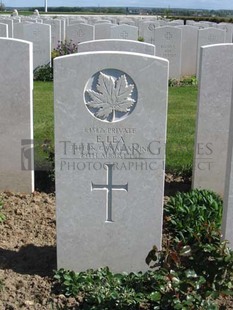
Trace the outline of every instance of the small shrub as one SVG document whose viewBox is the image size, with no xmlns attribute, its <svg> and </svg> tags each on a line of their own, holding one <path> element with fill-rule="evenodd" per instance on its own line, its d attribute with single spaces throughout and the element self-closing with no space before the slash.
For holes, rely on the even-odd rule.
<svg viewBox="0 0 233 310">
<path fill-rule="evenodd" d="M 110 272 L 108 268 L 104 268 L 77 273 L 60 269 L 55 275 L 58 294 L 75 297 L 79 302 L 82 309 L 96 310 L 119 309 L 141 310 L 158 309 L 219 309 L 215 301 L 220 296 L 233 295 L 233 251 L 228 248 L 226 241 L 222 242 L 219 230 L 222 212 L 222 201 L 218 195 L 206 190 L 194 190 L 189 193 L 179 193 L 169 201 L 165 208 L 165 219 L 167 230 L 167 243 L 163 250 L 159 252 L 155 245 L 146 258 L 146 262 L 152 269 L 146 272 L 114 274 Z"/>
<path fill-rule="evenodd" d="M 50 163 L 51 167 L 50 172 L 49 170 L 49 175 L 48 175 L 51 182 L 54 182 L 55 180 L 55 153 L 54 146 L 50 140 L 46 139 L 41 146 L 41 147 L 43 151 L 46 155 L 46 160 Z"/>
<path fill-rule="evenodd" d="M 168 85 L 170 86 L 168 87 L 173 87 L 190 86 L 196 86 L 198 85 L 198 81 L 196 77 L 195 76 L 192 76 L 188 77 L 184 77 L 181 79 L 180 80 L 176 79 L 169 79 Z"/>
<path fill-rule="evenodd" d="M 221 226 L 223 203 L 220 197 L 216 194 L 210 191 L 204 190 L 194 190 L 187 193 L 177 193 L 176 196 L 172 197 L 166 205 L 164 209 L 164 214 L 169 232 L 179 240 L 185 244 L 188 243 L 209 241 L 212 237 L 212 235 L 219 234 L 219 230 Z"/>
<path fill-rule="evenodd" d="M 34 71 L 34 80 L 39 81 L 45 81 L 43 82 L 53 81 L 53 68 L 49 65 L 51 64 L 47 64 L 47 65 L 37 67 Z"/>
<path fill-rule="evenodd" d="M 56 57 L 76 53 L 78 52 L 78 45 L 74 43 L 73 42 L 72 40 L 68 41 L 65 40 L 63 43 L 63 41 L 59 41 L 57 47 L 53 49 L 52 54 L 52 60 Z"/>
<path fill-rule="evenodd" d="M 54 49 L 53 50 L 51 54 L 51 65 L 49 64 L 37 67 L 34 71 L 34 80 L 39 81 L 53 81 L 53 59 L 59 56 L 62 56 L 75 53 L 78 51 L 78 47 L 76 44 L 72 43 L 72 40 L 68 41 L 70 42 L 64 41 L 65 42 L 60 41 L 58 42 L 58 46 Z"/>
<path fill-rule="evenodd" d="M 144 38 L 141 36 L 139 36 L 138 39 L 139 42 L 144 42 Z"/>
</svg>

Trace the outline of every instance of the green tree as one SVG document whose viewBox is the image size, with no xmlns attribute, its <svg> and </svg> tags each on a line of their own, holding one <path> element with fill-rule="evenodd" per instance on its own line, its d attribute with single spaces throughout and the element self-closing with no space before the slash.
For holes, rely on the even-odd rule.
<svg viewBox="0 0 233 310">
<path fill-rule="evenodd" d="M 4 11 L 5 10 L 5 6 L 2 2 L 1 0 L 0 7 L 0 11 Z"/>
</svg>

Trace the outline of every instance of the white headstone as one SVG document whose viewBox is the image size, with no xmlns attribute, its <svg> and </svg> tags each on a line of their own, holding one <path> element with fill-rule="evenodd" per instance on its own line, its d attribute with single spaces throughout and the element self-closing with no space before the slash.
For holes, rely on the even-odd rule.
<svg viewBox="0 0 233 310">
<path fill-rule="evenodd" d="M 208 23 L 202 22 L 196 22 L 193 24 L 199 28 L 199 29 L 203 29 L 210 28 L 210 25 Z"/>
<path fill-rule="evenodd" d="M 95 33 L 94 28 L 94 26 L 81 23 L 80 24 L 76 24 L 68 26 L 67 25 L 66 32 L 66 38 L 69 42 L 71 40 L 76 44 L 86 41 L 94 40 Z"/>
<path fill-rule="evenodd" d="M 140 24 L 140 36 L 143 37 L 144 41 L 145 42 L 153 44 L 155 44 L 154 39 L 154 32 L 155 28 L 156 28 L 160 27 L 159 22 L 159 21 L 147 21 Z"/>
<path fill-rule="evenodd" d="M 95 25 L 95 40 L 110 39 L 111 35 L 111 29 L 112 25 L 109 21 L 109 23 L 100 23 Z"/>
<path fill-rule="evenodd" d="M 197 188 L 208 189 L 216 192 L 221 195 L 224 194 L 226 171 L 226 164 L 227 156 L 230 115 L 232 88 L 233 56 L 233 44 L 220 44 L 207 46 L 201 48 L 200 74 L 199 89 L 198 109 L 196 125 L 195 150 L 193 169 L 193 188 Z"/>
<path fill-rule="evenodd" d="M 3 23 L 8 25 L 8 36 L 9 38 L 13 38 L 14 36 L 14 26 L 13 19 L 0 19 L 0 23 Z"/>
<path fill-rule="evenodd" d="M 198 34 L 197 53 L 197 75 L 199 78 L 199 71 L 200 53 L 200 49 L 202 46 L 209 45 L 224 43 L 225 43 L 226 33 L 224 30 L 213 28 L 208 28 L 204 29 L 199 29 Z"/>
<path fill-rule="evenodd" d="M 4 38 L 0 38 L 0 92 L 0 104 L 1 108 L 0 121 L 0 190 L 1 192 L 7 190 L 17 192 L 23 192 L 30 193 L 34 191 L 33 150 L 32 143 L 33 143 L 32 96 L 33 85 L 32 70 L 32 43 L 18 40 Z"/>
<path fill-rule="evenodd" d="M 97 23 L 95 24 L 103 24 L 101 23 L 105 24 L 108 23 L 106 24 L 111 24 L 111 21 L 107 20 L 99 20 L 95 22 Z"/>
<path fill-rule="evenodd" d="M 182 30 L 178 28 L 165 26 L 166 27 L 155 28 L 154 32 L 155 36 L 156 55 L 165 58 L 169 60 L 169 77 L 172 78 L 179 79 L 181 76 L 181 50 Z"/>
<path fill-rule="evenodd" d="M 161 248 L 163 191 L 164 187 L 164 155 L 166 128 L 168 61 L 163 59 L 143 54 L 120 52 L 93 52 L 55 58 L 54 64 L 55 123 L 57 228 L 57 240 L 58 268 L 66 268 L 79 271 L 108 265 L 113 272 L 148 270 L 145 259 L 154 244 Z"/>
<path fill-rule="evenodd" d="M 33 67 L 34 69 L 38 67 L 39 66 L 45 65 L 50 63 L 51 59 L 51 27 L 50 25 L 35 23 L 19 23 L 15 28 L 15 38 L 23 39 L 29 41 L 33 43 Z"/>
<path fill-rule="evenodd" d="M 64 18 L 59 18 L 57 19 L 61 21 L 61 41 L 65 41 L 66 37 L 66 19 Z"/>
<path fill-rule="evenodd" d="M 43 24 L 47 24 L 51 26 L 51 49 L 57 48 L 57 47 L 59 43 L 62 39 L 61 34 L 61 20 L 57 19 L 53 19 L 51 20 L 44 20 Z"/>
<path fill-rule="evenodd" d="M 232 247 L 233 249 L 233 227 L 232 223 L 233 219 L 233 95 L 232 98 L 231 106 L 230 119 L 230 128 L 229 132 L 228 149 L 227 160 L 226 175 L 225 184 L 224 203 L 223 214 L 222 227 L 222 231 L 223 237 L 224 239 L 229 241 L 231 249 Z"/>
<path fill-rule="evenodd" d="M 233 24 L 227 23 L 219 23 L 217 26 L 217 28 L 221 29 L 226 31 L 226 37 L 225 42 L 228 43 L 232 43 L 233 37 Z"/>
<path fill-rule="evenodd" d="M 100 51 L 122 51 L 138 53 L 142 53 L 150 55 L 155 55 L 155 46 L 152 44 L 141 42 L 130 40 L 124 40 L 111 39 L 107 40 L 97 40 L 89 41 L 81 43 L 78 44 L 78 50 L 79 52 Z"/>
<path fill-rule="evenodd" d="M 39 9 L 35 9 L 33 13 L 34 16 L 40 16 L 40 14 L 38 10 Z"/>
<path fill-rule="evenodd" d="M 123 19 L 119 21 L 119 25 L 123 25 L 121 24 L 126 25 L 135 26 L 135 22 L 129 19 Z"/>
<path fill-rule="evenodd" d="M 68 23 L 68 25 L 70 25 L 82 23 L 86 23 L 86 20 L 81 18 L 76 18 L 72 17 L 72 18 L 67 19 Z"/>
<path fill-rule="evenodd" d="M 111 39 L 119 39 L 134 40 L 138 40 L 138 27 L 128 25 L 124 24 L 116 26 L 112 26 L 111 31 Z"/>
<path fill-rule="evenodd" d="M 193 26 L 181 26 L 178 28 L 182 29 L 182 50 L 181 71 L 181 75 L 184 76 L 189 76 L 196 75 L 197 54 L 197 44 L 198 32 L 198 28 Z"/>
<path fill-rule="evenodd" d="M 8 25 L 3 23 L 0 23 L 0 37 L 8 37 Z"/>
<path fill-rule="evenodd" d="M 18 16 L 19 15 L 17 10 L 15 9 L 14 8 L 12 15 L 13 16 Z"/>
<path fill-rule="evenodd" d="M 177 25 L 184 25 L 184 20 L 178 19 L 176 20 L 174 20 L 169 23 L 172 24 L 173 24 L 173 23 Z"/>
</svg>

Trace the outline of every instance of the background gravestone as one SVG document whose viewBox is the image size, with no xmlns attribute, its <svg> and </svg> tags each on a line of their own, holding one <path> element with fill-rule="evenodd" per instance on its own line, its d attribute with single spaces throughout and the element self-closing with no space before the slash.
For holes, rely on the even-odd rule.
<svg viewBox="0 0 233 310">
<path fill-rule="evenodd" d="M 178 28 L 165 26 L 166 27 L 155 28 L 154 31 L 155 38 L 156 54 L 157 56 L 165 58 L 169 60 L 169 78 L 173 78 L 178 79 L 181 77 L 181 50 L 182 30 Z"/>
<path fill-rule="evenodd" d="M 124 40 L 110 39 L 108 40 L 96 40 L 84 42 L 79 44 L 78 47 L 78 51 L 80 52 L 97 51 L 123 51 L 139 53 L 144 53 L 150 55 L 155 55 L 155 46 L 147 43 L 130 40 Z"/>
<path fill-rule="evenodd" d="M 182 29 L 182 50 L 181 71 L 181 75 L 184 76 L 189 76 L 196 75 L 197 54 L 197 44 L 198 32 L 198 28 L 193 26 L 189 26 L 185 25 L 187 26 L 179 26 L 180 29 Z"/>
<path fill-rule="evenodd" d="M 111 39 L 117 39 L 134 40 L 138 40 L 138 27 L 127 25 L 129 24 L 123 24 L 116 26 L 112 26 L 111 29 Z"/>
<path fill-rule="evenodd" d="M 95 24 L 95 40 L 110 39 L 111 35 L 111 29 L 112 25 L 111 22 L 107 22 L 109 23 L 99 23 Z"/>
<path fill-rule="evenodd" d="M 8 37 L 8 26 L 9 25 L 5 24 L 0 23 L 0 37 Z"/>
<path fill-rule="evenodd" d="M 216 44 L 225 43 L 226 35 L 226 31 L 221 29 L 211 28 L 208 28 L 204 29 L 199 29 L 198 33 L 197 50 L 197 77 L 199 77 L 199 73 L 200 55 L 200 48 L 203 46 Z"/>
<path fill-rule="evenodd" d="M 61 20 L 57 19 L 54 19 L 50 20 L 44 20 L 43 24 L 47 24 L 51 26 L 51 50 L 52 50 L 57 47 L 62 38 L 61 33 Z"/>
<path fill-rule="evenodd" d="M 32 91 L 33 87 L 32 70 L 32 43 L 12 39 L 0 38 L 0 105 L 1 109 L 0 120 L 0 191 L 9 191 L 30 193 L 34 191 L 33 150 L 32 146 L 33 132 L 32 107 Z"/>
<path fill-rule="evenodd" d="M 164 187 L 164 170 L 168 73 L 168 61 L 160 58 L 133 53 L 115 52 L 94 52 L 56 58 L 54 62 L 55 120 L 55 129 L 57 228 L 57 242 L 58 266 L 77 271 L 107 266 L 114 272 L 148 270 L 145 259 L 154 244 L 161 248 L 163 195 Z"/>
<path fill-rule="evenodd" d="M 45 65 L 50 63 L 51 59 L 51 27 L 50 25 L 35 23 L 20 23 L 16 25 L 15 26 L 15 38 L 17 38 L 29 41 L 33 43 L 33 69 L 37 68 L 39 66 Z"/>
<path fill-rule="evenodd" d="M 227 23 L 219 23 L 217 26 L 217 28 L 224 30 L 226 33 L 226 37 L 225 42 L 228 43 L 232 43 L 233 37 L 233 24 Z"/>
<path fill-rule="evenodd" d="M 79 23 L 81 24 L 74 24 L 66 27 L 66 37 L 67 41 L 73 40 L 73 43 L 77 44 L 81 42 L 87 41 L 94 40 L 95 34 L 95 30 L 94 26 L 85 24 L 83 23 Z"/>
<path fill-rule="evenodd" d="M 8 25 L 8 36 L 9 38 L 13 38 L 14 36 L 14 26 L 13 19 L 1 19 L 0 17 L 0 23 L 2 23 Z"/>
<path fill-rule="evenodd" d="M 198 104 L 196 125 L 195 148 L 193 171 L 193 187 L 207 189 L 214 191 L 223 196 L 225 187 L 226 167 L 228 145 L 228 141 L 230 118 L 230 113 L 232 90 L 233 54 L 233 44 L 220 44 L 207 46 L 201 48 L 200 74 Z"/>
<path fill-rule="evenodd" d="M 144 21 L 144 22 L 140 24 L 140 29 L 139 27 L 140 32 L 140 36 L 143 37 L 145 43 L 146 42 L 151 44 L 155 44 L 154 39 L 155 41 L 154 34 L 154 29 L 160 26 L 159 23 L 159 21 Z"/>
</svg>

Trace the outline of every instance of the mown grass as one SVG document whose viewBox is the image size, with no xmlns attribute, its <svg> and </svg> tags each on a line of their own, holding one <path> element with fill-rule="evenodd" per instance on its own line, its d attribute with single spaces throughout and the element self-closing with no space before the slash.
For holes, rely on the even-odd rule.
<svg viewBox="0 0 233 310">
<path fill-rule="evenodd" d="M 195 86 L 184 86 L 180 87 L 170 87 L 169 90 L 168 118 L 167 123 L 167 138 L 166 161 L 166 171 L 180 173 L 186 173 L 190 174 L 193 160 L 194 150 L 195 121 L 196 117 L 197 97 L 198 88 Z"/>
<path fill-rule="evenodd" d="M 34 84 L 34 130 L 35 152 L 35 166 L 37 170 L 44 169 L 47 164 L 46 159 L 47 154 L 43 151 L 44 149 L 44 145 L 47 144 L 54 145 L 54 120 L 53 97 L 53 82 L 43 82 L 35 81 Z"/>
<path fill-rule="evenodd" d="M 193 159 L 194 147 L 194 139 L 197 95 L 197 86 L 183 86 L 179 87 L 169 87 L 168 119 L 166 161 L 166 171 L 176 173 L 190 173 Z M 35 151 L 35 159 L 37 169 L 45 164 L 46 155 L 43 151 L 43 144 L 51 143 L 53 146 L 54 140 L 54 129 L 53 106 L 53 82 L 40 82 L 36 81 L 34 84 L 34 137 L 36 146 Z"/>
</svg>

